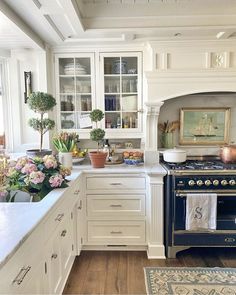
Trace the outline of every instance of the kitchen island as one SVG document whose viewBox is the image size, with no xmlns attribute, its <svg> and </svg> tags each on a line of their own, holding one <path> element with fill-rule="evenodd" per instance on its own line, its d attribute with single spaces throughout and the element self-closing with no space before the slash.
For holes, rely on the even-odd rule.
<svg viewBox="0 0 236 295">
<path fill-rule="evenodd" d="M 128 240 L 123 236 L 123 240 L 127 241 L 127 249 L 139 250 L 147 250 L 149 258 L 164 258 L 162 202 L 162 179 L 166 172 L 161 165 L 145 166 L 109 165 L 102 169 L 95 169 L 86 164 L 74 166 L 72 175 L 67 179 L 70 179 L 69 187 L 65 189 L 57 189 L 52 191 L 41 201 L 37 203 L 0 203 L 0 236 L 1 240 L 0 253 L 1 275 L 8 274 L 9 282 L 7 278 L 0 290 L 6 290 L 6 285 L 10 284 L 12 293 L 21 293 L 18 285 L 22 286 L 22 292 L 27 293 L 27 289 L 32 293 L 47 290 L 51 292 L 62 292 L 67 277 L 71 268 L 75 255 L 79 254 L 81 249 L 104 249 L 104 240 L 99 237 L 94 237 L 94 230 L 102 231 L 107 227 L 101 226 L 108 222 L 116 227 L 119 220 L 119 226 L 127 227 L 127 221 L 131 230 L 135 228 L 144 230 L 141 238 Z M 108 213 L 107 217 L 98 217 L 100 213 L 91 211 L 91 215 L 86 216 L 90 200 L 100 203 L 99 196 L 106 192 L 108 201 L 117 197 L 123 204 L 112 204 L 111 208 L 115 211 L 128 202 L 127 197 L 135 204 L 142 204 L 141 216 L 132 216 L 134 211 L 122 218 L 113 217 L 114 221 L 112 222 Z M 32 264 L 37 266 L 35 274 L 40 273 L 38 287 L 33 291 L 25 278 L 33 276 L 32 265 L 25 267 L 25 263 L 17 267 L 16 262 L 12 263 L 18 256 L 33 260 Z M 123 245 L 121 230 L 111 230 L 112 235 L 120 235 L 119 239 L 112 237 L 110 246 L 114 246 L 113 239 Z M 58 268 L 62 267 L 61 274 L 55 279 L 53 274 Z M 27 255 L 33 248 L 37 255 Z M 137 203 L 136 195 L 140 196 L 144 199 Z M 113 186 L 104 189 L 102 183 Z M 41 290 L 41 277 L 45 281 Z M 59 242 L 57 234 L 54 238 L 55 231 L 59 231 Z M 64 236 L 68 237 L 68 246 L 65 242 Z M 61 250 L 56 248 L 61 241 Z M 58 260 L 58 253 L 62 253 L 62 257 Z M 68 258 L 62 263 L 63 255 Z M 12 283 L 15 277 L 16 289 Z M 17 268 L 13 271 L 9 271 L 9 264 L 11 269 Z M 101 185 L 98 190 L 95 185 Z M 95 218 L 92 214 L 98 214 Z M 17 263 L 22 259 L 16 259 Z"/>
</svg>

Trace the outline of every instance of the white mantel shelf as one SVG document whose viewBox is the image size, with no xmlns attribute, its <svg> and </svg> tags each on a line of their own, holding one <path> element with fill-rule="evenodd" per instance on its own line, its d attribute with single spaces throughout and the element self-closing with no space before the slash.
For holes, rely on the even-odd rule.
<svg viewBox="0 0 236 295">
<path fill-rule="evenodd" d="M 0 241 L 1 239 L 0 248 L 0 267 L 2 267 L 13 255 L 31 233 L 40 223 L 44 218 L 54 207 L 60 199 L 67 188 L 63 189 L 56 189 L 52 191 L 41 201 L 37 203 L 0 203 Z M 95 169 L 90 166 L 92 165 L 78 165 L 73 167 L 73 172 L 71 176 L 66 179 L 71 180 L 70 185 L 74 182 L 81 173 L 91 173 L 95 174 L 108 173 L 110 174 L 115 173 L 127 174 L 140 173 L 144 173 L 151 176 L 154 175 L 165 175 L 166 173 L 165 169 L 160 165 L 147 166 L 143 165 L 139 166 L 127 166 L 125 163 L 120 165 L 106 166 L 105 168 Z"/>
</svg>

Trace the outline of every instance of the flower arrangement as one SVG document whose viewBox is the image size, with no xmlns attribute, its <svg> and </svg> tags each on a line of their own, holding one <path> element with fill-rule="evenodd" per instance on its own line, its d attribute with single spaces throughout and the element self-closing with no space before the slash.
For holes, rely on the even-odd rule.
<svg viewBox="0 0 236 295">
<path fill-rule="evenodd" d="M 6 175 L 8 184 L 7 191 L 21 190 L 30 194 L 36 194 L 41 200 L 51 191 L 56 188 L 64 188 L 68 186 L 65 177 L 71 173 L 71 171 L 61 165 L 53 155 L 47 155 L 42 158 L 37 157 L 33 159 L 25 157 L 18 159 L 14 164 L 10 166 Z"/>
<path fill-rule="evenodd" d="M 61 133 L 54 135 L 53 139 L 53 143 L 58 152 L 72 152 L 76 144 L 77 141 L 78 143 L 79 136 L 78 134 L 74 132 L 72 133 L 65 132 L 61 132 Z"/>
</svg>

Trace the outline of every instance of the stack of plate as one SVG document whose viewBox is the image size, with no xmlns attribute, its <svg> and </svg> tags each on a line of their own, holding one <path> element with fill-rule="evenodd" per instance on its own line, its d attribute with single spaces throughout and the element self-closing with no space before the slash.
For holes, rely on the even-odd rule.
<svg viewBox="0 0 236 295">
<path fill-rule="evenodd" d="M 74 63 L 69 63 L 64 66 L 64 73 L 67 75 L 82 75 L 87 74 L 86 67 L 78 63 L 74 65 Z"/>
</svg>

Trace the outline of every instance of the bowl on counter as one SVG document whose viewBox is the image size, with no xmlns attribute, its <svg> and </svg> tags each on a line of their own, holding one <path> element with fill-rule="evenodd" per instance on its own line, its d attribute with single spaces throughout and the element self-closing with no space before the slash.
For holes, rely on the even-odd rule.
<svg viewBox="0 0 236 295">
<path fill-rule="evenodd" d="M 143 159 L 142 158 L 134 159 L 126 158 L 128 159 L 124 159 L 124 163 L 128 165 L 138 165 L 143 164 Z"/>
</svg>

